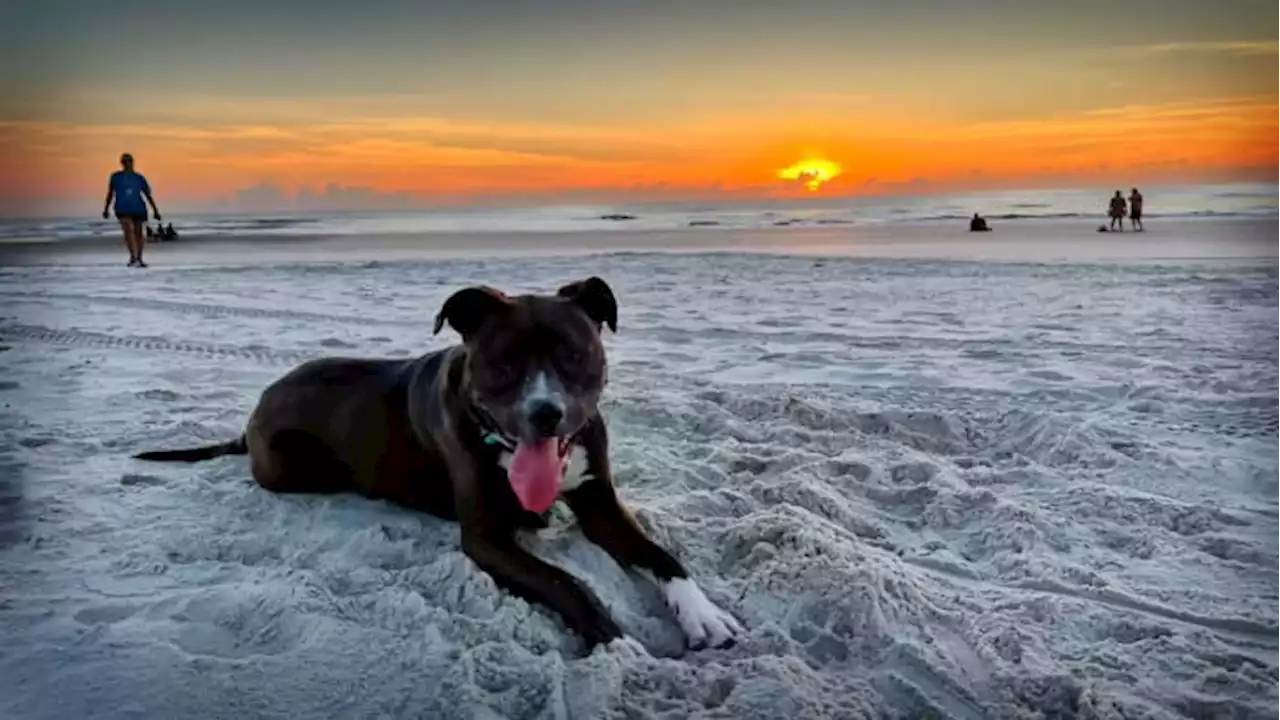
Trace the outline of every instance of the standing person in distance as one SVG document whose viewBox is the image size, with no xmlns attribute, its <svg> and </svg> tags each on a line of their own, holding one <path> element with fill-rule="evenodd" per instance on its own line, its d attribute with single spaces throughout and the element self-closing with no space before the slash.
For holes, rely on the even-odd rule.
<svg viewBox="0 0 1280 720">
<path fill-rule="evenodd" d="M 1133 187 L 1129 199 L 1129 215 L 1132 227 L 1134 231 L 1142 231 L 1145 229 L 1142 222 L 1143 206 L 1143 196 L 1136 187 Z"/>
<path fill-rule="evenodd" d="M 1114 195 L 1110 200 L 1108 212 L 1110 219 L 1110 230 L 1123 232 L 1123 222 L 1126 212 L 1126 202 L 1120 190 L 1116 190 Z"/>
<path fill-rule="evenodd" d="M 108 219 L 113 199 L 115 214 L 123 231 L 125 243 L 130 255 L 128 266 L 147 267 L 142 257 L 145 244 L 144 227 L 148 223 L 147 208 L 148 202 L 157 221 L 161 221 L 161 214 L 156 205 L 146 178 L 134 170 L 134 160 L 131 154 L 125 152 L 120 159 L 122 169 L 111 174 L 102 217 Z"/>
</svg>

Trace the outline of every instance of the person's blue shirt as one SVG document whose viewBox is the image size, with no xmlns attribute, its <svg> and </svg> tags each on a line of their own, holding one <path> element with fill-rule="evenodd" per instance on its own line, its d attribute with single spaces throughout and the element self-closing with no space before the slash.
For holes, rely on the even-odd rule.
<svg viewBox="0 0 1280 720">
<path fill-rule="evenodd" d="M 146 179 L 143 175 L 134 171 L 119 170 L 113 173 L 110 179 L 110 187 L 114 194 L 114 208 L 117 213 L 134 214 L 146 214 L 146 205 L 144 199 L 144 193 L 150 193 L 150 189 Z"/>
</svg>

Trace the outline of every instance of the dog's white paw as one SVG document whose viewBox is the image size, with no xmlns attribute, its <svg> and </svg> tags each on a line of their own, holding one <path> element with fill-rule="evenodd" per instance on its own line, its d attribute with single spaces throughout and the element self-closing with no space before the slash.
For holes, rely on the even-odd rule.
<svg viewBox="0 0 1280 720">
<path fill-rule="evenodd" d="M 745 631 L 733 616 L 710 601 L 695 582 L 685 577 L 665 583 L 663 589 L 667 604 L 675 616 L 685 636 L 689 647 L 697 649 L 707 646 L 718 648 L 731 647 L 736 641 L 737 636 Z"/>
</svg>

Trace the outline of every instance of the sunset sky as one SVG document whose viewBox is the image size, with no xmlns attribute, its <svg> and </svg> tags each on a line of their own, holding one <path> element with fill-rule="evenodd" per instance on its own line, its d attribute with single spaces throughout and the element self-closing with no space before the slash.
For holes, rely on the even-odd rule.
<svg viewBox="0 0 1280 720">
<path fill-rule="evenodd" d="M 1277 5 L 1273 0 L 969 1 L 741 0 L 366 2 L 302 0 L 191 2 L 44 0 L 0 8 L 0 61 L 13 71 L 0 76 L 0 213 L 94 211 L 121 151 L 133 152 L 163 206 L 285 205 L 302 188 L 316 206 L 399 207 L 417 203 L 635 201 L 1107 184 L 1277 178 Z M 842 171 L 823 184 L 779 177 L 779 170 L 806 159 L 827 159 Z"/>
</svg>

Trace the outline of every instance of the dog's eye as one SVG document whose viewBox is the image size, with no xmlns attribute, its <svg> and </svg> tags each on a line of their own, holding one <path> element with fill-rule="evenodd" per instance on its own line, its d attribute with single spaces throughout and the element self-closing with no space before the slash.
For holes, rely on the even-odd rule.
<svg viewBox="0 0 1280 720">
<path fill-rule="evenodd" d="M 514 365 L 508 364 L 503 364 L 493 367 L 491 377 L 493 382 L 499 386 L 506 386 L 512 384 L 517 378 L 518 370 Z"/>
<path fill-rule="evenodd" d="M 511 363 L 496 363 L 488 366 L 480 376 L 482 385 L 493 392 L 505 391 L 518 382 L 520 374 L 520 368 Z"/>
<path fill-rule="evenodd" d="M 564 367 L 577 367 L 581 365 L 585 362 L 585 355 L 573 347 L 566 345 L 562 345 L 557 349 L 556 356 L 557 363 Z"/>
</svg>

